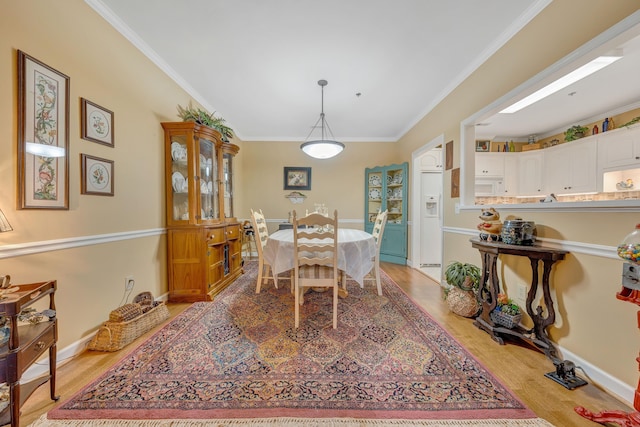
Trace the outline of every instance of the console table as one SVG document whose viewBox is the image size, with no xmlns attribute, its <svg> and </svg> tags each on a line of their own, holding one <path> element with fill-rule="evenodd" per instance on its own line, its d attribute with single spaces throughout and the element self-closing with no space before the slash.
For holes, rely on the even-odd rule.
<svg viewBox="0 0 640 427">
<path fill-rule="evenodd" d="M 549 278 L 553 265 L 558 261 L 563 260 L 568 251 L 535 245 L 530 246 L 512 245 L 499 242 L 489 242 L 475 238 L 470 240 L 473 248 L 479 249 L 482 259 L 482 276 L 477 293 L 482 304 L 482 313 L 474 320 L 474 325 L 490 334 L 493 339 L 500 344 L 504 344 L 503 337 L 508 336 L 516 337 L 531 343 L 541 350 L 556 365 L 556 373 L 545 374 L 550 378 L 570 389 L 586 384 L 585 380 L 575 377 L 573 363 L 559 359 L 557 349 L 548 336 L 547 328 L 554 324 L 556 316 L 553 299 L 551 298 Z M 532 282 L 527 294 L 526 305 L 526 311 L 533 321 L 533 328 L 528 329 L 520 325 L 510 328 L 505 327 L 495 324 L 490 317 L 490 313 L 497 307 L 497 296 L 500 290 L 497 268 L 497 259 L 500 254 L 527 257 L 530 261 L 532 272 Z M 541 286 L 544 306 L 540 305 L 534 308 L 534 300 Z M 539 264 L 541 260 L 543 264 L 543 272 L 541 282 L 539 275 Z"/>
<path fill-rule="evenodd" d="M 9 401 L 7 406 L 0 411 L 0 425 L 10 424 L 14 427 L 19 426 L 20 408 L 26 399 L 41 385 L 49 381 L 51 399 L 57 401 L 59 397 L 55 394 L 56 364 L 57 322 L 55 315 L 54 295 L 57 287 L 57 282 L 53 280 L 39 283 L 14 285 L 15 291 L 0 299 L 0 315 L 9 318 L 10 337 L 8 341 L 0 347 L 0 383 L 7 383 L 9 387 Z M 21 311 L 48 295 L 50 318 L 36 324 L 18 325 L 18 318 Z M 49 354 L 49 374 L 24 383 L 20 380 L 24 372 L 47 350 Z"/>
</svg>

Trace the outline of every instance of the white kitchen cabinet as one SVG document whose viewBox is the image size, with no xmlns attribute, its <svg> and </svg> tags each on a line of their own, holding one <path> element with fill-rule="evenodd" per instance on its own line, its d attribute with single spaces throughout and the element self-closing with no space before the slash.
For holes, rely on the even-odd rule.
<svg viewBox="0 0 640 427">
<path fill-rule="evenodd" d="M 523 196 L 531 196 L 544 195 L 543 178 L 543 150 L 537 150 L 535 151 L 518 153 L 518 195 Z"/>
<path fill-rule="evenodd" d="M 434 148 L 424 154 L 420 159 L 420 171 L 438 172 L 443 172 L 442 149 L 440 148 Z"/>
<path fill-rule="evenodd" d="M 475 174 L 476 178 L 500 178 L 504 177 L 505 169 L 505 155 L 509 153 L 490 153 L 476 153 L 475 158 Z"/>
<path fill-rule="evenodd" d="M 597 187 L 596 171 L 597 161 L 597 146 L 592 138 L 582 141 L 574 141 L 549 148 L 544 150 L 544 169 L 545 190 L 547 194 L 553 193 L 557 195 L 595 192 Z"/>
<path fill-rule="evenodd" d="M 514 197 L 518 195 L 519 186 L 518 171 L 518 163 L 517 161 L 519 153 L 505 153 L 504 173 L 503 184 L 503 196 L 508 197 Z"/>
<path fill-rule="evenodd" d="M 597 138 L 598 152 L 598 171 L 600 171 L 640 168 L 640 126 L 636 126 L 631 128 L 621 128 L 605 133 L 599 134 Z"/>
</svg>

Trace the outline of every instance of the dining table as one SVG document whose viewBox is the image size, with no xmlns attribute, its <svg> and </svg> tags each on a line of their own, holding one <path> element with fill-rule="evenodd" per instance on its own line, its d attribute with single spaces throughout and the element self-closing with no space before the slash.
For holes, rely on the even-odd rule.
<svg viewBox="0 0 640 427">
<path fill-rule="evenodd" d="M 370 272 L 374 265 L 374 260 L 377 250 L 375 241 L 372 235 L 362 230 L 343 228 L 338 228 L 338 269 L 344 272 L 362 286 L 364 282 L 364 277 Z M 267 263 L 271 265 L 274 275 L 294 269 L 294 254 L 293 229 L 283 229 L 270 234 L 263 251 L 263 255 Z"/>
</svg>

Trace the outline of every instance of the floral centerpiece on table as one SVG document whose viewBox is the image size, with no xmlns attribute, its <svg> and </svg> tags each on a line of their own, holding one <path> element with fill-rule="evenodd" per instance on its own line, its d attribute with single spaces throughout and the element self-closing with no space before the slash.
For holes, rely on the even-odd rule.
<svg viewBox="0 0 640 427">
<path fill-rule="evenodd" d="M 517 304 L 504 293 L 499 293 L 497 296 L 497 306 L 490 314 L 492 321 L 497 324 L 510 328 L 518 325 L 522 317 L 521 309 Z"/>
</svg>

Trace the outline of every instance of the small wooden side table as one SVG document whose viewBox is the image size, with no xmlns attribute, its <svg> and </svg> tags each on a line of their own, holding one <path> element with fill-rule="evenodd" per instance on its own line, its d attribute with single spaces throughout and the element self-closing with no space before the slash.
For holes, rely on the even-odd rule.
<svg viewBox="0 0 640 427">
<path fill-rule="evenodd" d="M 15 292 L 7 294 L 5 298 L 0 299 L 0 315 L 9 318 L 10 336 L 9 341 L 0 347 L 0 383 L 8 383 L 10 396 L 9 403 L 0 413 L 0 425 L 10 424 L 14 427 L 19 427 L 20 409 L 25 400 L 42 384 L 49 382 L 51 399 L 56 401 L 60 398 L 55 394 L 56 378 L 57 320 L 55 316 L 55 306 L 54 297 L 57 287 L 57 280 L 28 284 L 14 285 Z M 52 317 L 36 324 L 19 325 L 18 318 L 22 310 L 28 307 L 35 302 L 48 296 L 49 306 Z M 49 356 L 49 374 L 26 382 L 21 381 L 22 374 L 48 350 Z"/>
<path fill-rule="evenodd" d="M 500 242 L 489 242 L 475 238 L 471 240 L 472 247 L 478 249 L 482 258 L 482 276 L 479 286 L 478 295 L 482 305 L 482 313 L 474 320 L 474 325 L 490 334 L 493 339 L 500 344 L 504 344 L 504 336 L 512 336 L 522 339 L 534 345 L 543 352 L 556 365 L 556 373 L 545 374 L 550 378 L 570 389 L 587 384 L 584 380 L 575 376 L 573 363 L 561 360 L 558 356 L 558 351 L 548 335 L 547 328 L 554 324 L 556 316 L 553 300 L 551 296 L 549 279 L 553 265 L 564 258 L 568 251 L 546 247 L 539 245 L 526 246 L 505 244 Z M 533 328 L 528 329 L 520 325 L 510 328 L 505 327 L 495 324 L 489 315 L 497 307 L 497 296 L 500 290 L 497 268 L 497 261 L 500 254 L 527 257 L 530 261 L 532 272 L 532 281 L 527 294 L 526 305 L 526 311 L 533 321 Z M 534 300 L 540 287 L 542 291 L 544 306 L 540 305 L 534 307 Z M 541 260 L 543 264 L 543 273 L 540 281 L 538 269 Z"/>
</svg>

